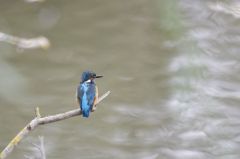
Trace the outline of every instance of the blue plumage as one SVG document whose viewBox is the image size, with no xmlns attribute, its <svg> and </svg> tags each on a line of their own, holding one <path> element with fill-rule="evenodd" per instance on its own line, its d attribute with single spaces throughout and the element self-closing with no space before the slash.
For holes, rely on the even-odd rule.
<svg viewBox="0 0 240 159">
<path fill-rule="evenodd" d="M 89 117 L 89 115 L 91 111 L 97 97 L 97 95 L 96 91 L 97 91 L 95 82 L 94 81 L 95 78 L 99 78 L 103 76 L 95 76 L 97 75 L 93 72 L 89 71 L 85 71 L 84 73 L 83 71 L 81 82 L 79 86 L 78 85 L 77 94 L 77 98 L 79 102 L 80 108 L 82 112 L 83 117 Z"/>
</svg>

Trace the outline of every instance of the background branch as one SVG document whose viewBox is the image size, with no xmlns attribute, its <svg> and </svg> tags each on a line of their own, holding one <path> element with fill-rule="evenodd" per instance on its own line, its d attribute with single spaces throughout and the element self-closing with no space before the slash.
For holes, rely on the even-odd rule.
<svg viewBox="0 0 240 159">
<path fill-rule="evenodd" d="M 38 139 L 39 139 L 39 143 L 31 143 L 35 149 L 34 155 L 30 156 L 31 155 L 24 155 L 25 159 L 46 159 L 46 156 L 44 142 L 44 138 L 43 136 L 39 136 Z"/>
</svg>

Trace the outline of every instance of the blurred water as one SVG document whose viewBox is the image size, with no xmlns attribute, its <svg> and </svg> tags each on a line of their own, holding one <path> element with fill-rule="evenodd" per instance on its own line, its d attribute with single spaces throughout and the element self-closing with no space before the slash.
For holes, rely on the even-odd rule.
<svg viewBox="0 0 240 159">
<path fill-rule="evenodd" d="M 30 38 L 41 36 L 47 37 L 51 42 L 51 48 L 47 50 L 40 49 L 19 51 L 16 46 L 0 42 L 0 112 L 0 149 L 4 148 L 12 137 L 34 117 L 34 107 L 39 106 L 43 115 L 53 114 L 73 109 L 77 107 L 75 100 L 75 89 L 78 84 L 81 72 L 87 68 L 105 76 L 97 81 L 100 93 L 111 90 L 111 95 L 100 104 L 96 112 L 87 120 L 79 117 L 52 124 L 39 127 L 26 139 L 22 142 L 9 158 L 23 158 L 26 154 L 33 157 L 37 153 L 31 143 L 36 143 L 39 135 L 45 136 L 45 141 L 47 158 L 62 158 L 105 159 L 109 158 L 124 159 L 128 158 L 157 159 L 240 159 L 240 109 L 238 105 L 240 101 L 239 50 L 240 33 L 239 28 L 239 1 L 203 1 L 199 0 L 165 1 L 156 0 L 152 1 L 143 0 L 121 1 L 112 0 L 92 1 L 61 1 L 49 0 L 39 3 L 26 3 L 26 1 L 12 1 L 0 1 L 0 32 L 21 37 Z"/>
</svg>

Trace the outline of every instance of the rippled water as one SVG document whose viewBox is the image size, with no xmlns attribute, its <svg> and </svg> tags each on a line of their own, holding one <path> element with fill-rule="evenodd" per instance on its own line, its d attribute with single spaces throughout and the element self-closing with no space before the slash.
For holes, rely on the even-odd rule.
<svg viewBox="0 0 240 159">
<path fill-rule="evenodd" d="M 81 72 L 87 68 L 105 76 L 97 81 L 100 93 L 111 90 L 111 95 L 100 104 L 98 110 L 88 119 L 77 117 L 56 123 L 39 127 L 19 145 L 9 158 L 24 158 L 24 155 L 37 156 L 38 152 L 30 143 L 37 143 L 39 135 L 44 136 L 46 152 L 48 158 L 119 159 L 133 158 L 148 159 L 240 159 L 240 102 L 239 49 L 240 34 L 239 25 L 239 1 L 203 1 L 199 0 L 161 1 L 134 0 L 130 1 L 53 1 L 48 0 L 40 3 L 27 3 L 23 1 L 2 1 L 0 7 L 0 32 L 27 38 L 45 36 L 50 40 L 51 46 L 49 50 L 37 49 L 19 51 L 16 46 L 5 43 L 0 43 L 0 133 L 0 148 L 3 149 L 14 135 L 34 117 L 34 107 L 39 105 L 42 115 L 53 114 L 73 109 L 77 107 L 75 100 L 75 89 L 79 82 Z"/>
</svg>

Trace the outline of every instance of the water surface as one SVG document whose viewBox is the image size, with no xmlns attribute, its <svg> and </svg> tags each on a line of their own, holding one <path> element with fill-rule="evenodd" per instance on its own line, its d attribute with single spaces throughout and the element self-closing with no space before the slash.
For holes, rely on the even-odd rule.
<svg viewBox="0 0 240 159">
<path fill-rule="evenodd" d="M 120 159 L 130 159 L 134 158 L 149 159 L 239 159 L 240 135 L 239 80 L 239 49 L 240 34 L 239 27 L 239 6 L 238 1 L 203 1 L 197 0 L 193 2 L 189 0 L 175 1 L 152 1 L 142 0 L 122 1 L 109 0 L 95 1 L 60 1 L 50 0 L 40 3 L 29 3 L 13 0 L 0 2 L 0 32 L 27 38 L 45 36 L 52 42 L 49 50 L 40 49 L 24 50 L 19 51 L 16 46 L 0 42 L 0 114 L 0 148 L 3 149 L 14 135 L 34 117 L 34 108 L 39 105 L 42 115 L 54 114 L 77 108 L 75 93 L 82 70 L 90 69 L 105 76 L 97 81 L 100 93 L 111 90 L 111 95 L 100 104 L 96 112 L 88 119 L 77 117 L 63 121 L 39 127 L 26 138 L 8 158 L 24 158 L 24 155 L 33 156 L 40 155 L 31 143 L 38 143 L 38 135 L 44 136 L 47 158 Z"/>
</svg>

